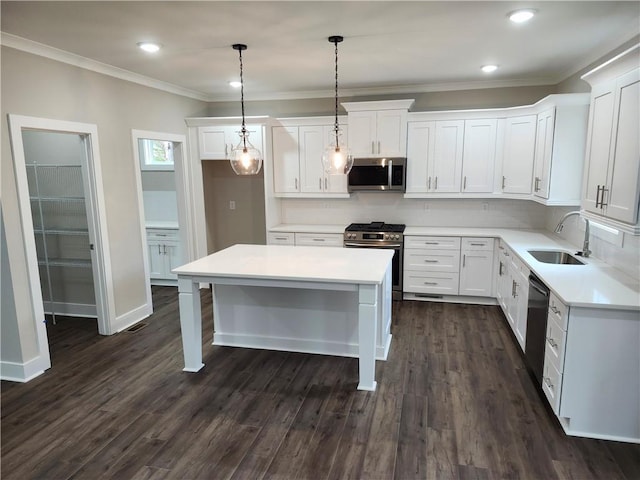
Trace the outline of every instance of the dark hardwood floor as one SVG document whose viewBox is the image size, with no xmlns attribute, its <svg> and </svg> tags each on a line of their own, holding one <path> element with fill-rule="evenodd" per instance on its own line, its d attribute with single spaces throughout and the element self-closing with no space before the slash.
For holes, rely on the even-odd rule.
<svg viewBox="0 0 640 480">
<path fill-rule="evenodd" d="M 53 368 L 27 384 L 2 382 L 1 475 L 4 480 L 19 479 L 385 479 L 640 479 L 640 445 L 567 437 L 538 395 L 499 308 L 416 302 L 394 302 L 393 345 L 387 362 L 377 362 L 377 392 L 357 392 L 357 359 L 210 346 L 212 323 L 207 320 L 203 339 L 205 368 L 197 374 L 183 373 L 176 289 L 153 288 L 155 312 L 138 332 L 99 337 L 95 322 L 66 318 L 49 327 Z M 203 316 L 211 319 L 211 297 L 203 290 Z"/>
</svg>

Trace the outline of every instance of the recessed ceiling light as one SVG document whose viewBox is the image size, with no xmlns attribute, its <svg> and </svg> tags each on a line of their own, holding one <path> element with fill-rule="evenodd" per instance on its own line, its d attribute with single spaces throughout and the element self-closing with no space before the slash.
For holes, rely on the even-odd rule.
<svg viewBox="0 0 640 480">
<path fill-rule="evenodd" d="M 239 81 L 229 81 L 229 85 L 234 88 L 240 88 L 242 85 L 243 84 Z"/>
<path fill-rule="evenodd" d="M 161 45 L 156 43 L 148 42 L 140 42 L 136 44 L 139 48 L 148 53 L 155 53 L 159 51 L 161 47 Z"/>
<path fill-rule="evenodd" d="M 512 22 L 517 23 L 522 23 L 526 22 L 532 18 L 536 14 L 536 10 L 532 9 L 522 9 L 518 10 L 508 13 L 508 17 Z"/>
<path fill-rule="evenodd" d="M 481 70 L 486 73 L 490 73 L 495 71 L 499 67 L 496 65 L 485 65 L 481 67 Z"/>
</svg>

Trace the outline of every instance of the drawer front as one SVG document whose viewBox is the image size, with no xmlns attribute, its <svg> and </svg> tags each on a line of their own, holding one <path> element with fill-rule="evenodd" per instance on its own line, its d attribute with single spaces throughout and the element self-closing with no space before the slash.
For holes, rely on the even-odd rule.
<svg viewBox="0 0 640 480">
<path fill-rule="evenodd" d="M 299 246 L 343 247 L 343 234 L 324 234 L 302 233 L 295 233 L 295 245 Z"/>
<path fill-rule="evenodd" d="M 448 295 L 458 295 L 459 275 L 458 273 L 423 272 L 407 271 L 405 269 L 403 277 L 403 291 L 413 293 L 422 293 Z"/>
<path fill-rule="evenodd" d="M 425 236 L 405 236 L 405 249 L 417 248 L 424 249 L 439 249 L 458 250 L 460 249 L 461 241 L 460 237 L 447 237 Z"/>
<path fill-rule="evenodd" d="M 267 239 L 267 244 L 272 245 L 294 245 L 295 243 L 294 238 L 294 234 L 292 233 L 268 232 Z"/>
<path fill-rule="evenodd" d="M 462 250 L 469 251 L 492 251 L 494 248 L 494 238 L 461 238 L 462 246 Z"/>
<path fill-rule="evenodd" d="M 545 354 L 545 359 L 542 384 L 542 388 L 554 412 L 558 415 L 559 413 L 561 389 L 562 385 L 562 376 L 554 366 L 551 360 Z"/>
<path fill-rule="evenodd" d="M 564 358 L 564 354 L 566 338 L 566 331 L 562 329 L 550 313 L 547 323 L 545 355 L 553 364 L 558 372 L 563 373 Z"/>
<path fill-rule="evenodd" d="M 553 317 L 561 328 L 566 331 L 567 329 L 567 322 L 569 311 L 569 307 L 559 300 L 559 299 L 553 292 L 550 294 L 549 307 L 550 316 L 554 316 Z"/>
<path fill-rule="evenodd" d="M 146 231 L 148 240 L 167 241 L 177 242 L 179 240 L 178 229 L 147 229 Z"/>
<path fill-rule="evenodd" d="M 453 250 L 442 250 L 416 249 L 414 250 L 405 250 L 404 266 L 405 270 L 414 271 L 447 272 L 458 272 L 460 263 L 460 252 Z"/>
</svg>

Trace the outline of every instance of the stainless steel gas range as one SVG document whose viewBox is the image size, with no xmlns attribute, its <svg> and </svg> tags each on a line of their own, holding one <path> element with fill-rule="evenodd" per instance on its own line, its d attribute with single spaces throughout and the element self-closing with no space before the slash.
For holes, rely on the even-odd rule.
<svg viewBox="0 0 640 480">
<path fill-rule="evenodd" d="M 403 245 L 404 241 L 403 234 L 406 226 L 403 224 L 389 224 L 382 222 L 372 222 L 367 224 L 361 223 L 352 223 L 345 229 L 343 242 L 343 246 L 349 248 L 382 248 L 393 249 L 394 253 L 392 265 L 392 287 L 393 299 L 402 300 L 402 285 Z"/>
</svg>

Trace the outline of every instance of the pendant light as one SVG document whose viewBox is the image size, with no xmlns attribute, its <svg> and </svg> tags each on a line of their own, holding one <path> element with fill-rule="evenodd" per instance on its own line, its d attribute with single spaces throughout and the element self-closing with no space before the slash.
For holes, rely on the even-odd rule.
<svg viewBox="0 0 640 480">
<path fill-rule="evenodd" d="M 248 139 L 249 133 L 246 128 L 245 121 L 244 95 L 242 52 L 247 49 L 247 45 L 243 44 L 233 44 L 232 49 L 239 51 L 240 75 L 241 101 L 242 120 L 241 131 L 239 132 L 240 140 L 237 146 L 231 150 L 230 162 L 233 170 L 237 175 L 254 175 L 259 173 L 262 165 L 262 153 L 252 145 Z"/>
<path fill-rule="evenodd" d="M 327 174 L 348 174 L 353 166 L 353 159 L 347 146 L 342 142 L 338 119 L 338 43 L 343 41 L 343 36 L 330 36 L 327 40 L 335 45 L 335 121 L 334 128 L 329 143 L 322 156 L 322 162 L 324 170 Z"/>
</svg>

